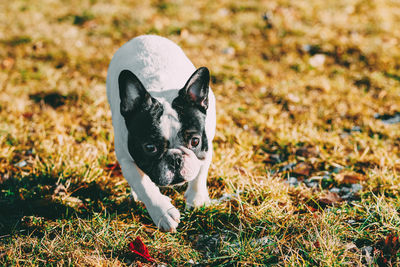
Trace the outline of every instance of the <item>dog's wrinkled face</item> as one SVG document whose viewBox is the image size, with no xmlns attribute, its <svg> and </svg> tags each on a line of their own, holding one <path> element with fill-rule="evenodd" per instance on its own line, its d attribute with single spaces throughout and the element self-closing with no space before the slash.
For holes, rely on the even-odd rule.
<svg viewBox="0 0 400 267">
<path fill-rule="evenodd" d="M 122 71 L 119 76 L 119 87 L 121 102 L 120 108 L 128 130 L 128 146 L 129 152 L 139 168 L 150 177 L 153 182 L 160 186 L 173 185 L 194 179 L 198 174 L 201 163 L 208 150 L 208 143 L 205 131 L 206 112 L 208 107 L 209 73 L 207 68 L 203 67 L 196 70 L 171 104 L 164 100 L 152 97 L 133 73 L 128 70 Z"/>
</svg>

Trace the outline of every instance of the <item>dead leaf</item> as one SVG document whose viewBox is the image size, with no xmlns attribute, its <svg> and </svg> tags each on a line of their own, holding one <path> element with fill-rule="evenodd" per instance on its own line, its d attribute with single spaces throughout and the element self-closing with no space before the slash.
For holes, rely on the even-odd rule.
<svg viewBox="0 0 400 267">
<path fill-rule="evenodd" d="M 29 119 L 31 119 L 33 117 L 33 113 L 31 112 L 26 112 L 22 114 L 24 118 Z"/>
<path fill-rule="evenodd" d="M 363 175 L 359 173 L 347 171 L 342 171 L 344 172 L 341 172 L 335 176 L 335 180 L 340 184 L 357 184 L 361 182 L 362 181 L 366 180 L 366 177 Z"/>
<path fill-rule="evenodd" d="M 266 154 L 264 159 L 263 160 L 264 163 L 276 164 L 281 162 L 281 160 L 279 154 Z"/>
<path fill-rule="evenodd" d="M 14 66 L 15 60 L 12 58 L 7 58 L 2 61 L 2 65 L 3 65 L 5 69 L 10 69 Z"/>
<path fill-rule="evenodd" d="M 342 198 L 336 193 L 328 191 L 329 192 L 327 192 L 319 197 L 319 203 L 324 206 L 329 205 L 333 205 L 342 201 Z"/>
<path fill-rule="evenodd" d="M 297 156 L 306 157 L 304 158 L 317 157 L 319 155 L 319 151 L 318 147 L 309 146 L 305 146 L 298 148 L 295 152 Z"/>
<path fill-rule="evenodd" d="M 300 163 L 295 165 L 292 170 L 292 173 L 295 174 L 305 176 L 309 176 L 311 172 L 312 168 L 313 167 L 309 164 L 304 162 L 300 162 Z"/>
<path fill-rule="evenodd" d="M 86 21 L 83 25 L 84 29 L 85 28 L 93 29 L 97 27 L 99 25 L 93 20 L 88 20 L 90 21 Z"/>
</svg>

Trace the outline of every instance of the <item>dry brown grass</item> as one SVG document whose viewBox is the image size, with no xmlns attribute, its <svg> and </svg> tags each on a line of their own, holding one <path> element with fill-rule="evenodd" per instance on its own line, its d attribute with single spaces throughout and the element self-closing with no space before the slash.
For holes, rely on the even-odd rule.
<svg viewBox="0 0 400 267">
<path fill-rule="evenodd" d="M 20 0 L 0 2 L 0 265 L 128 265 L 141 260 L 128 252 L 127 244 L 140 234 L 157 262 L 175 265 L 197 263 L 201 265 L 324 265 L 400 264 L 396 245 L 384 241 L 387 236 L 400 230 L 400 177 L 400 124 L 388 124 L 383 121 L 400 110 L 400 4 L 395 0 L 305 1 L 184 1 L 61 1 L 45 0 L 30 2 Z M 167 190 L 184 216 L 177 234 L 162 233 L 156 230 L 143 206 L 129 201 L 129 187 L 117 170 L 110 168 L 115 162 L 110 114 L 105 93 L 105 81 L 108 64 L 114 52 L 130 38 L 148 33 L 166 36 L 179 44 L 196 66 L 208 66 L 212 73 L 212 86 L 217 98 L 217 133 L 214 144 L 215 156 L 209 175 L 210 194 L 215 200 L 226 194 L 240 193 L 231 199 L 200 210 L 184 212 L 183 188 Z M 362 185 L 361 191 L 345 196 L 351 184 Z M 353 176 L 351 183 L 342 180 L 345 173 Z M 327 192 L 338 190 L 343 201 Z M 380 120 L 375 114 L 388 115 Z M 299 184 L 294 186 L 293 176 Z"/>
</svg>

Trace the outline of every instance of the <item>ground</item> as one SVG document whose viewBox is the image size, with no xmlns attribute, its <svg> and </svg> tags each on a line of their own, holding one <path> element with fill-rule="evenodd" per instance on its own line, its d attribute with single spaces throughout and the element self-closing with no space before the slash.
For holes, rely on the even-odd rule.
<svg viewBox="0 0 400 267">
<path fill-rule="evenodd" d="M 201 1 L 47 0 L 34 1 L 16 0 L 0 2 L 0 265 L 149 265 L 266 265 L 297 266 L 372 265 L 387 266 L 399 264 L 400 196 L 400 3 L 394 0 L 338 0 Z M 211 85 L 217 98 L 217 131 L 214 143 L 214 158 L 209 174 L 208 185 L 213 204 L 196 210 L 185 210 L 184 194 L 185 186 L 163 190 L 183 214 L 177 233 L 163 233 L 155 228 L 144 206 L 131 200 L 129 188 L 116 163 L 110 114 L 105 91 L 107 68 L 113 53 L 126 41 L 140 34 L 160 34 L 178 43 L 196 66 L 207 66 L 211 72 Z M 156 263 L 151 263 L 129 251 L 128 244 L 138 236 L 142 239 Z"/>
</svg>

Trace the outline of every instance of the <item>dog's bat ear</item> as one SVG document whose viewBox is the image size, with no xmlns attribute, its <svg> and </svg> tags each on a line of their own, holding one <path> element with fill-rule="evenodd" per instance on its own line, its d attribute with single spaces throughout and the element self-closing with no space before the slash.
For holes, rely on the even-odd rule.
<svg viewBox="0 0 400 267">
<path fill-rule="evenodd" d="M 149 105 L 153 104 L 153 99 L 141 82 L 135 74 L 128 70 L 123 70 L 120 74 L 118 80 L 120 98 L 121 102 L 120 107 L 121 114 L 124 116 L 129 114 L 133 112 L 138 103 L 143 103 Z"/>
<path fill-rule="evenodd" d="M 209 87 L 210 75 L 209 70 L 205 67 L 200 67 L 195 71 L 185 84 L 184 89 L 189 99 L 201 107 L 207 110 L 208 106 L 208 97 Z"/>
</svg>

